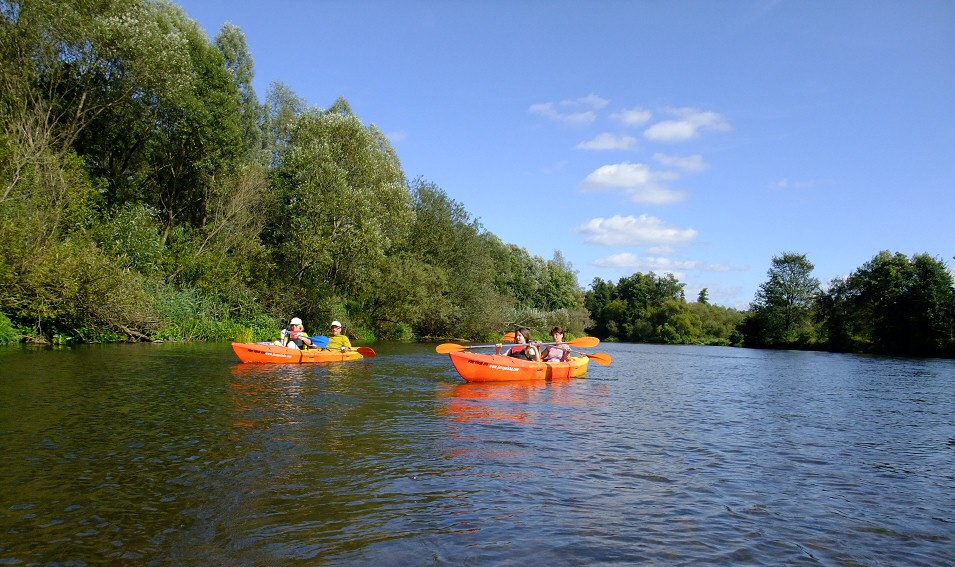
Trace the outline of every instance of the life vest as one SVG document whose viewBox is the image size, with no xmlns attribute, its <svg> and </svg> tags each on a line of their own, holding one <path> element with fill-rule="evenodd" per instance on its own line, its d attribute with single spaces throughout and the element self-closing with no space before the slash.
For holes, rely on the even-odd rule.
<svg viewBox="0 0 955 567">
<path fill-rule="evenodd" d="M 530 353 L 534 351 L 529 351 L 529 347 L 532 345 L 515 345 L 509 350 L 508 355 L 509 356 L 517 358 L 523 358 L 529 360 L 533 360 L 533 356 Z"/>
<path fill-rule="evenodd" d="M 288 338 L 286 344 L 290 343 L 294 343 L 299 349 L 303 349 L 308 346 L 303 342 L 302 338 L 307 338 L 309 336 L 303 331 L 299 331 L 301 338 L 292 338 L 291 333 L 292 335 L 292 330 L 288 330 Z"/>
</svg>

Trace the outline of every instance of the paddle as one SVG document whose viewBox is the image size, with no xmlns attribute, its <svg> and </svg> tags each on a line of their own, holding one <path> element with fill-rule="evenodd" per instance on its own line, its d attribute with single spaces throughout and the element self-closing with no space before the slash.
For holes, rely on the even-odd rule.
<svg viewBox="0 0 955 567">
<path fill-rule="evenodd" d="M 376 352 L 370 347 L 366 347 L 362 346 L 355 349 L 366 358 L 371 358 L 376 357 Z"/>
<path fill-rule="evenodd" d="M 586 353 L 578 351 L 572 350 L 571 352 L 582 355 L 586 356 L 599 364 L 604 365 L 610 365 L 612 362 L 612 358 L 609 354 L 605 353 Z"/>
<path fill-rule="evenodd" d="M 601 342 L 597 337 L 581 337 L 568 341 L 564 341 L 568 344 L 583 348 L 590 348 L 595 347 Z M 516 337 L 514 332 L 508 332 L 502 338 L 504 342 L 512 343 L 516 343 Z M 543 345 L 552 344 L 557 344 L 553 342 L 544 342 Z"/>
<path fill-rule="evenodd" d="M 489 345 L 462 345 L 455 343 L 442 343 L 436 347 L 436 352 L 442 354 L 469 349 L 482 348 L 492 348 L 497 346 L 493 344 Z M 586 348 L 596 346 L 600 341 L 595 337 L 581 337 L 566 342 L 566 344 L 577 347 Z M 544 344 L 556 344 L 554 343 L 541 343 Z"/>
</svg>

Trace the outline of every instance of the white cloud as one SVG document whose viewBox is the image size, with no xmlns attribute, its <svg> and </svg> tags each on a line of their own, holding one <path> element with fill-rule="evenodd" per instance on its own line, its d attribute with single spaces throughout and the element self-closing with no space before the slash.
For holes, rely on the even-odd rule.
<svg viewBox="0 0 955 567">
<path fill-rule="evenodd" d="M 792 181 L 788 179 L 784 178 L 774 183 L 774 187 L 780 189 L 806 189 L 811 188 L 815 185 L 815 181 Z"/>
<path fill-rule="evenodd" d="M 386 137 L 393 143 L 399 142 L 404 140 L 407 138 L 407 134 L 403 131 L 397 131 L 393 132 L 386 133 Z"/>
<path fill-rule="evenodd" d="M 639 256 L 626 252 L 605 257 L 594 261 L 593 264 L 600 267 L 606 267 L 619 269 L 664 272 L 679 274 L 691 271 L 714 272 L 743 271 L 743 268 L 736 268 L 720 263 L 712 264 L 696 260 L 678 259 L 660 256 Z"/>
<path fill-rule="evenodd" d="M 667 204 L 678 202 L 686 198 L 685 192 L 674 190 L 665 186 L 661 182 L 677 179 L 678 175 L 672 172 L 656 172 L 644 164 L 624 162 L 617 164 L 613 164 L 602 166 L 587 176 L 581 183 L 581 188 L 585 190 L 622 189 L 632 201 L 640 203 Z"/>
<path fill-rule="evenodd" d="M 585 125 L 593 123 L 597 117 L 597 111 L 607 106 L 609 101 L 594 94 L 589 95 L 575 99 L 566 99 L 558 103 L 550 102 L 532 104 L 529 108 L 530 114 L 536 114 L 555 121 L 571 125 Z"/>
<path fill-rule="evenodd" d="M 652 117 L 652 113 L 647 110 L 639 108 L 633 108 L 631 109 L 625 109 L 612 114 L 610 117 L 627 126 L 641 125 L 649 121 Z"/>
<path fill-rule="evenodd" d="M 586 241 L 591 243 L 610 246 L 626 245 L 631 246 L 654 245 L 681 245 L 686 244 L 695 239 L 699 233 L 693 229 L 683 229 L 666 226 L 660 219 L 645 214 L 638 217 L 616 215 L 609 218 L 594 218 L 576 230 L 587 235 Z"/>
<path fill-rule="evenodd" d="M 731 129 L 727 120 L 720 114 L 710 111 L 705 111 L 693 108 L 676 108 L 666 110 L 669 114 L 674 115 L 677 119 L 658 122 L 644 131 L 644 137 L 653 141 L 671 142 L 684 141 L 698 137 L 700 132 L 706 130 L 724 131 Z"/>
<path fill-rule="evenodd" d="M 561 105 L 571 107 L 580 105 L 583 106 L 588 106 L 595 109 L 601 109 L 605 107 L 609 104 L 609 100 L 603 98 L 595 94 L 589 94 L 589 95 L 575 99 L 570 99 L 561 101 Z"/>
<path fill-rule="evenodd" d="M 634 148 L 637 143 L 637 139 L 628 135 L 617 135 L 610 133 L 602 133 L 591 140 L 579 143 L 576 147 L 579 149 L 594 150 L 625 150 Z"/>
<path fill-rule="evenodd" d="M 653 157 L 659 163 L 666 166 L 675 168 L 689 172 L 698 172 L 706 169 L 708 165 L 700 154 L 688 156 L 672 156 L 660 153 L 656 153 Z"/>
</svg>

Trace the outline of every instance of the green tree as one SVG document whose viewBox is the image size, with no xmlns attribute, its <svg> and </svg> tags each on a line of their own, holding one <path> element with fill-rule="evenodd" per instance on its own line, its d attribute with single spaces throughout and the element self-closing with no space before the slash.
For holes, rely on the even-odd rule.
<svg viewBox="0 0 955 567">
<path fill-rule="evenodd" d="M 814 302 L 821 290 L 819 280 L 811 275 L 814 266 L 804 254 L 788 252 L 772 258 L 772 266 L 767 272 L 768 280 L 761 284 L 752 307 L 754 321 L 748 326 L 747 343 L 753 346 L 793 346 L 810 344 L 812 331 L 811 318 Z"/>
<path fill-rule="evenodd" d="M 364 126 L 357 116 L 348 113 L 308 111 L 297 120 L 277 174 L 280 187 L 280 213 L 272 230 L 278 265 L 283 267 L 280 279 L 315 294 L 359 298 L 369 291 L 374 279 L 368 276 L 382 266 L 386 255 L 393 246 L 404 241 L 413 215 L 410 193 L 397 157 L 387 141 L 374 126 Z M 289 294 L 295 305 L 302 299 Z"/>
<path fill-rule="evenodd" d="M 239 121 L 246 158 L 251 161 L 268 163 L 267 156 L 264 152 L 266 145 L 263 130 L 266 124 L 265 108 L 259 101 L 252 84 L 254 76 L 254 65 L 252 56 L 249 51 L 244 33 L 236 26 L 227 22 L 221 29 L 215 40 L 215 45 L 223 56 L 225 68 L 230 72 L 238 89 L 240 114 Z"/>
<path fill-rule="evenodd" d="M 870 349 L 876 352 L 917 355 L 952 354 L 955 295 L 952 276 L 942 261 L 926 254 L 917 254 L 910 259 L 903 254 L 883 251 L 850 275 L 847 279 L 834 282 L 821 305 L 821 320 L 826 331 L 830 347 L 836 349 Z"/>
</svg>

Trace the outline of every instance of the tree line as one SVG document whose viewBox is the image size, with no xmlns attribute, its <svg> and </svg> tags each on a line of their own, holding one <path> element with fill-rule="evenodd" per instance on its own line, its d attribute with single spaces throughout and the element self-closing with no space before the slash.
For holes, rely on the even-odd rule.
<svg viewBox="0 0 955 567">
<path fill-rule="evenodd" d="M 543 330 L 557 323 L 580 335 L 589 321 L 574 271 L 558 252 L 548 260 L 499 239 L 435 184 L 423 178 L 407 179 L 394 148 L 374 124 L 365 124 L 342 98 L 323 109 L 309 104 L 281 82 L 271 85 L 263 101 L 253 90 L 254 63 L 241 30 L 227 23 L 212 41 L 176 4 L 150 0 L 47 0 L 43 2 L 0 0 L 0 291 L 0 343 L 25 339 L 38 342 L 105 341 L 131 338 L 188 340 L 273 338 L 278 328 L 294 314 L 320 333 L 333 318 L 344 322 L 349 333 L 361 339 L 432 337 L 481 338 L 521 323 Z"/>
<path fill-rule="evenodd" d="M 687 303 L 683 291 L 684 286 L 671 275 L 636 274 L 622 278 L 615 284 L 596 278 L 584 298 L 594 322 L 592 330 L 600 338 L 633 342 L 730 345 L 758 348 L 807 349 L 897 355 L 955 357 L 955 289 L 952 275 L 942 260 L 924 253 L 911 256 L 883 251 L 846 277 L 833 279 L 825 290 L 812 273 L 814 267 L 805 254 L 787 252 L 773 258 L 765 282 L 761 284 L 748 311 L 739 311 L 707 304 L 707 289 L 702 290 L 695 303 Z"/>
<path fill-rule="evenodd" d="M 951 275 L 937 257 L 884 253 L 823 291 L 806 256 L 789 252 L 773 259 L 767 280 L 746 312 L 710 304 L 705 288 L 693 303 L 685 301 L 683 284 L 672 275 L 632 274 L 614 283 L 596 278 L 585 293 L 559 250 L 548 260 L 496 237 L 440 187 L 424 178 L 408 179 L 390 142 L 373 124 L 365 124 L 343 98 L 322 109 L 307 102 L 282 83 L 273 83 L 262 100 L 253 88 L 254 63 L 241 30 L 227 23 L 212 41 L 178 6 L 163 0 L 0 0 L 0 342 L 92 342 L 134 339 L 253 340 L 276 338 L 277 329 L 293 315 L 306 319 L 307 330 L 320 332 L 331 319 L 343 320 L 350 335 L 364 340 L 436 337 L 494 340 L 518 323 L 529 326 L 543 339 L 551 326 L 561 325 L 573 336 L 587 332 L 609 340 L 953 356 L 953 291 Z"/>
</svg>

